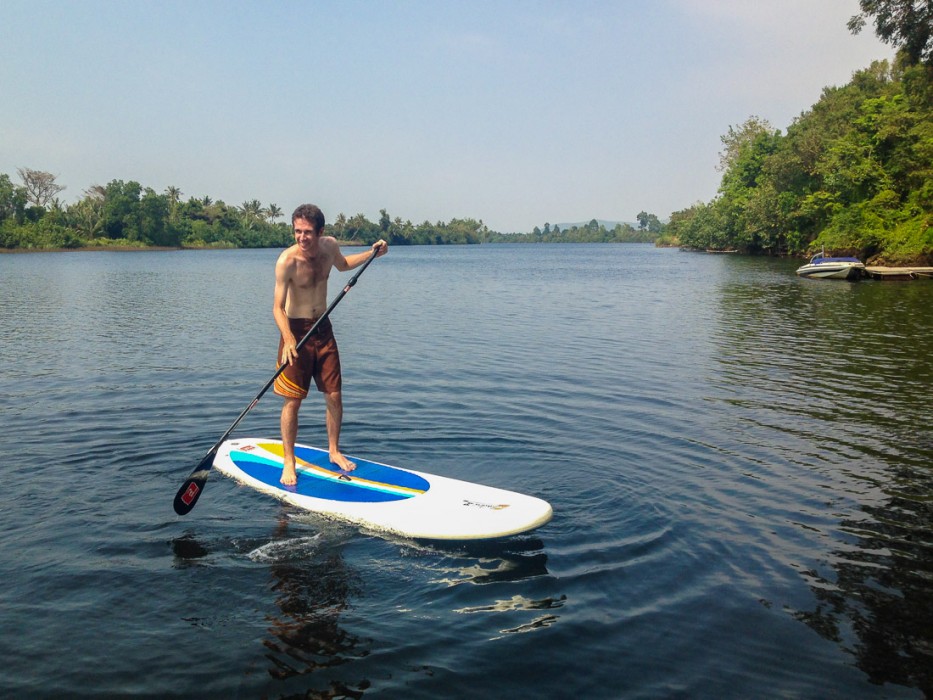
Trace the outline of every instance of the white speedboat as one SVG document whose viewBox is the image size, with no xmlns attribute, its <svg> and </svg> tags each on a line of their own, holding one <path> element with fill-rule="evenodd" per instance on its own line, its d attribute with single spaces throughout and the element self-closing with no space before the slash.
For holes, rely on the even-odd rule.
<svg viewBox="0 0 933 700">
<path fill-rule="evenodd" d="M 857 279 L 862 276 L 865 266 L 857 257 L 826 257 L 824 252 L 812 257 L 810 261 L 797 269 L 796 274 L 803 277 L 826 279 Z"/>
</svg>

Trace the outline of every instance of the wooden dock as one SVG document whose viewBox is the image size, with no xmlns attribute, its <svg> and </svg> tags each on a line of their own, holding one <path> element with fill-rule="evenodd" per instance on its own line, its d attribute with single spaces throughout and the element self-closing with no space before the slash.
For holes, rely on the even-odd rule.
<svg viewBox="0 0 933 700">
<path fill-rule="evenodd" d="M 898 267 L 876 266 L 866 266 L 864 269 L 865 276 L 875 279 L 884 280 L 901 280 L 924 279 L 933 279 L 933 267 Z"/>
</svg>

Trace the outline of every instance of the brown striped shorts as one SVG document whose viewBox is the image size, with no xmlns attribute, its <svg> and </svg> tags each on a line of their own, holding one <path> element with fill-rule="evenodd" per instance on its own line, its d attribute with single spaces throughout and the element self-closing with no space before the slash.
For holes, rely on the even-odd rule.
<svg viewBox="0 0 933 700">
<path fill-rule="evenodd" d="M 337 345 L 329 319 L 324 319 L 313 334 L 298 352 L 298 358 L 277 377 L 273 386 L 274 393 L 287 398 L 303 399 L 307 397 L 312 377 L 319 392 L 330 393 L 340 391 L 342 387 L 341 367 Z M 299 342 L 314 324 L 315 319 L 290 318 L 289 323 L 292 333 Z M 280 338 L 276 363 L 281 361 L 284 340 Z"/>
</svg>

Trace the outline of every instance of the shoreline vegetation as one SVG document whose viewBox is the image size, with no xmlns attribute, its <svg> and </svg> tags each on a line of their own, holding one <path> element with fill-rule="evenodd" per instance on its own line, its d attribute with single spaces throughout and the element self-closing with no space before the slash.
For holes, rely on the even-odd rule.
<svg viewBox="0 0 933 700">
<path fill-rule="evenodd" d="M 823 249 L 834 255 L 853 255 L 872 265 L 933 265 L 933 65 L 911 62 L 904 51 L 893 64 L 883 60 L 855 73 L 847 86 L 825 88 L 818 103 L 795 119 L 784 134 L 756 115 L 723 134 L 719 168 L 723 177 L 716 197 L 672 213 L 666 223 L 642 210 L 637 216 L 637 227 L 624 222 L 609 227 L 595 219 L 586 224 L 536 227 L 528 233 L 499 233 L 473 218 L 415 224 L 382 211 L 376 223 L 359 214 L 349 217 L 341 212 L 326 229 L 345 245 L 370 245 L 382 237 L 392 245 L 425 245 L 564 242 L 637 242 L 702 251 L 805 258 Z M 20 186 L 7 174 L 0 174 L 0 252 L 96 250 L 161 250 L 287 247 L 293 239 L 281 207 L 252 200 L 235 207 L 207 196 L 187 198 L 174 185 L 159 193 L 134 181 L 90 186 L 79 201 L 67 205 L 58 197 L 64 188 L 51 173 L 19 167 Z"/>
<path fill-rule="evenodd" d="M 808 111 L 801 114 L 783 134 L 755 115 L 723 136 L 719 169 L 724 173 L 715 199 L 673 213 L 661 238 L 691 249 L 736 252 L 757 255 L 807 257 L 824 249 L 833 255 L 853 255 L 870 265 L 933 266 L 933 64 L 911 63 L 903 51 L 895 62 L 876 61 L 867 69 L 856 72 L 846 86 L 825 88 L 819 101 Z"/>
</svg>

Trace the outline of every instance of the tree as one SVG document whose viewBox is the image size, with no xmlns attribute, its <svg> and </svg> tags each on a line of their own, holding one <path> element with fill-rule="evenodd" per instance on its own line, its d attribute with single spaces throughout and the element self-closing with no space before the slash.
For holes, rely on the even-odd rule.
<svg viewBox="0 0 933 700">
<path fill-rule="evenodd" d="M 725 148 L 719 155 L 720 159 L 718 170 L 724 172 L 728 170 L 739 158 L 741 150 L 754 141 L 762 134 L 772 134 L 774 130 L 770 123 L 765 119 L 752 115 L 741 125 L 737 127 L 730 125 L 726 134 L 722 135 L 720 139 Z"/>
<path fill-rule="evenodd" d="M 933 2 L 929 0 L 860 0 L 860 13 L 850 18 L 848 25 L 849 31 L 856 35 L 862 30 L 870 17 L 874 18 L 876 35 L 884 42 L 892 45 L 906 53 L 911 64 L 924 63 L 933 67 Z"/>
<path fill-rule="evenodd" d="M 262 219 L 263 213 L 263 209 L 260 201 L 256 199 L 245 202 L 238 208 L 242 218 L 244 226 L 248 229 L 254 228 L 254 224 Z"/>
<path fill-rule="evenodd" d="M 24 188 L 13 184 L 8 175 L 2 174 L 0 177 L 0 222 L 12 217 L 16 219 L 17 223 L 21 223 L 23 218 L 26 204 L 26 193 Z"/>
<path fill-rule="evenodd" d="M 391 224 L 391 219 L 388 214 L 386 209 L 380 209 L 380 215 L 379 228 L 383 235 L 383 236 L 387 235 Z"/>
<path fill-rule="evenodd" d="M 103 198 L 87 196 L 68 209 L 68 218 L 72 226 L 83 239 L 93 239 L 98 237 L 102 231 L 104 212 Z"/>
<path fill-rule="evenodd" d="M 143 187 L 136 181 L 123 182 L 122 180 L 112 180 L 104 189 L 104 198 L 102 231 L 105 237 L 113 239 L 125 239 L 138 242 L 147 242 L 144 232 L 143 211 L 140 205 L 143 194 Z"/>
<path fill-rule="evenodd" d="M 50 173 L 24 168 L 18 168 L 17 170 L 24 184 L 27 202 L 37 207 L 44 208 L 61 192 L 66 188 L 55 183 L 56 176 Z"/>
<path fill-rule="evenodd" d="M 174 186 L 168 186 L 165 191 L 165 193 L 168 199 L 171 217 L 173 221 L 177 221 L 178 205 L 183 194 L 179 188 Z"/>
<path fill-rule="evenodd" d="M 271 223 L 275 223 L 275 220 L 283 215 L 283 210 L 277 205 L 271 202 L 265 210 L 265 214 Z"/>
</svg>

